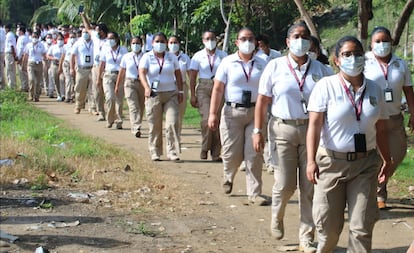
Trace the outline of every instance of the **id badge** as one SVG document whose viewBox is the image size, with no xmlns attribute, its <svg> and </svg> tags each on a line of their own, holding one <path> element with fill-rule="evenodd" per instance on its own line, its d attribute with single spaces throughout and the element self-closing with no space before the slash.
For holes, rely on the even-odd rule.
<svg viewBox="0 0 414 253">
<path fill-rule="evenodd" d="M 156 97 L 157 95 L 157 88 L 159 84 L 159 82 L 160 81 L 156 80 L 152 82 L 151 87 L 151 92 L 150 96 L 152 97 Z"/>
<path fill-rule="evenodd" d="M 367 151 L 366 146 L 366 138 L 365 134 L 357 133 L 359 134 L 354 134 L 354 140 L 355 148 L 355 152 L 365 152 Z"/>
<path fill-rule="evenodd" d="M 384 90 L 384 94 L 385 102 L 393 102 L 393 92 L 391 88 L 387 88 L 385 89 Z"/>
<path fill-rule="evenodd" d="M 307 103 L 305 99 L 303 97 L 301 100 L 302 109 L 304 113 L 304 114 L 308 114 L 307 105 Z"/>
<path fill-rule="evenodd" d="M 91 56 L 87 55 L 85 57 L 85 63 L 90 63 L 91 61 Z"/>
<path fill-rule="evenodd" d="M 99 62 L 100 58 L 100 56 L 98 55 L 95 56 L 95 61 L 98 62 Z"/>
<path fill-rule="evenodd" d="M 242 103 L 246 108 L 250 108 L 251 104 L 251 91 L 249 90 L 243 90 L 242 93 Z"/>
</svg>

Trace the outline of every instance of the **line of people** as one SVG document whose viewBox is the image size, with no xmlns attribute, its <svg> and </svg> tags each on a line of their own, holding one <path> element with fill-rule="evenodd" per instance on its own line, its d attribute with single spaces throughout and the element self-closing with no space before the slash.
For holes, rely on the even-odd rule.
<svg viewBox="0 0 414 253">
<path fill-rule="evenodd" d="M 256 36 L 250 28 L 244 28 L 239 31 L 235 43 L 237 51 L 230 55 L 218 49 L 216 34 L 212 31 L 205 31 L 201 37 L 204 48 L 194 54 L 192 58 L 180 51 L 180 39 L 176 36 L 169 37 L 159 32 L 152 35 L 151 50 L 143 50 L 144 44 L 140 37 L 133 37 L 129 46 L 131 51 L 122 45 L 118 33 L 109 31 L 105 24 L 92 25 L 84 14 L 80 13 L 84 24 L 79 31 L 62 30 L 55 35 L 46 32 L 45 41 L 41 43 L 42 33 L 36 30 L 30 34 L 31 38 L 26 44 L 12 37 L 11 27 L 7 24 L 4 49 L 7 82 L 11 88 L 15 88 L 10 62 L 18 62 L 22 71 L 28 70 L 28 84 L 22 81 L 22 90 L 29 89 L 29 100 L 38 101 L 44 85 L 50 97 L 55 90 L 58 101 L 75 102 L 74 113 L 79 114 L 88 105 L 89 114 L 96 115 L 98 121 L 106 121 L 107 128 L 123 129 L 123 100 L 127 101 L 132 134 L 140 139 L 144 112 L 148 126 L 148 150 L 153 161 L 160 161 L 163 154 L 163 129 L 165 129 L 165 150 L 167 158 L 172 161 L 180 160 L 182 122 L 188 98 L 201 115 L 201 141 L 200 159 L 207 160 L 209 152 L 213 162 L 223 162 L 223 189 L 225 194 L 231 194 L 235 177 L 241 165 L 245 169 L 247 202 L 257 205 L 272 205 L 271 232 L 274 238 L 281 240 L 285 234 L 284 217 L 287 203 L 295 191 L 299 187 L 300 224 L 299 229 L 299 248 L 305 252 L 333 252 L 344 224 L 343 214 L 347 206 L 350 221 L 349 248 L 350 252 L 369 252 L 371 248 L 372 231 L 378 216 L 378 208 L 386 209 L 387 191 L 385 185 L 405 156 L 407 143 L 400 102 L 404 93 L 411 115 L 414 110 L 413 84 L 406 62 L 392 53 L 390 31 L 383 27 L 377 27 L 371 34 L 371 51 L 366 53 L 357 38 L 346 36 L 337 41 L 334 56 L 334 65 L 340 69 L 336 75 L 323 54 L 318 39 L 312 36 L 304 23 L 292 25 L 287 32 L 286 41 L 288 52 L 285 56 L 269 47 L 269 38 L 264 35 Z M 262 163 L 275 172 L 271 198 L 262 195 Z M 410 116 L 408 124 L 412 132 L 414 128 L 414 117 Z M 314 245 L 315 231 L 318 236 L 318 247 Z M 25 34 L 25 27 L 20 27 L 18 33 Z M 23 81 L 25 74 L 18 74 Z"/>
</svg>

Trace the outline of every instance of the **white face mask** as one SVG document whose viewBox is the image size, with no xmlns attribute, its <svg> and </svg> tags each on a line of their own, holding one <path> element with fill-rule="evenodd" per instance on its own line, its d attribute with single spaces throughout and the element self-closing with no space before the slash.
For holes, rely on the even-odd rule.
<svg viewBox="0 0 414 253">
<path fill-rule="evenodd" d="M 314 59 L 312 60 L 317 60 L 317 54 L 314 52 L 311 51 L 307 52 L 309 58 Z"/>
<path fill-rule="evenodd" d="M 76 42 L 76 38 L 69 38 L 69 40 L 70 44 L 74 44 Z"/>
<path fill-rule="evenodd" d="M 365 60 L 364 56 L 356 56 L 352 55 L 348 57 L 341 57 L 341 60 L 340 69 L 346 74 L 353 77 L 357 76 L 362 73 L 363 69 L 364 71 Z"/>
<path fill-rule="evenodd" d="M 387 56 L 391 53 L 392 45 L 391 47 L 391 42 L 377 42 L 373 44 L 373 52 L 376 56 L 383 57 Z"/>
<path fill-rule="evenodd" d="M 51 44 L 52 43 L 52 39 L 51 38 L 47 38 L 46 41 L 47 44 Z"/>
<path fill-rule="evenodd" d="M 32 38 L 32 43 L 34 44 L 38 43 L 39 39 L 38 41 L 38 38 Z"/>
<path fill-rule="evenodd" d="M 216 48 L 216 41 L 214 40 L 206 40 L 208 41 L 204 42 L 205 48 L 209 49 L 207 50 L 212 50 Z"/>
<path fill-rule="evenodd" d="M 239 45 L 238 48 L 241 53 L 246 54 L 251 54 L 254 50 L 255 49 L 255 45 L 254 43 L 247 40 L 243 42 L 239 41 Z"/>
<path fill-rule="evenodd" d="M 57 45 L 60 47 L 64 45 L 64 41 L 62 40 L 57 40 Z"/>
<path fill-rule="evenodd" d="M 290 44 L 289 47 L 289 51 L 294 55 L 299 57 L 303 56 L 309 51 L 310 47 L 310 40 L 302 39 L 303 38 L 300 38 L 296 39 L 291 39 L 289 40 Z"/>
<path fill-rule="evenodd" d="M 140 52 L 141 51 L 141 47 L 143 47 L 139 44 L 131 44 L 131 50 L 136 53 Z"/>
<path fill-rule="evenodd" d="M 116 43 L 115 39 L 108 39 L 108 42 L 111 47 L 113 47 L 117 44 Z"/>
<path fill-rule="evenodd" d="M 82 38 L 86 40 L 89 40 L 90 38 L 90 37 L 89 33 L 84 32 L 83 34 L 82 32 Z"/>
<path fill-rule="evenodd" d="M 169 51 L 172 51 L 170 52 L 175 53 L 179 51 L 179 45 L 175 43 L 171 43 L 169 44 L 168 45 Z"/>
<path fill-rule="evenodd" d="M 153 48 L 155 52 L 159 53 L 163 53 L 166 49 L 166 43 L 163 43 L 157 42 L 153 44 Z"/>
</svg>

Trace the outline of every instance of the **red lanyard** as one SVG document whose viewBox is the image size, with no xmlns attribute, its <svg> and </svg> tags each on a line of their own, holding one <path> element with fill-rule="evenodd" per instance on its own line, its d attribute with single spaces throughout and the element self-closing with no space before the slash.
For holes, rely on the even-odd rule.
<svg viewBox="0 0 414 253">
<path fill-rule="evenodd" d="M 165 54 L 164 57 L 163 56 L 162 60 L 161 64 L 159 59 L 155 54 L 155 57 L 159 66 L 160 70 L 159 68 L 159 74 L 161 74 L 163 67 L 165 59 Z"/>
<path fill-rule="evenodd" d="M 118 47 L 117 52 L 114 58 L 113 50 L 111 48 L 111 55 L 115 65 L 120 51 L 120 47 Z"/>
<path fill-rule="evenodd" d="M 138 69 L 138 65 L 136 60 L 135 57 L 136 56 L 134 53 L 133 58 L 134 62 L 137 69 Z M 139 58 L 138 61 L 139 63 Z"/>
<path fill-rule="evenodd" d="M 85 47 L 88 51 L 89 53 L 92 43 L 92 41 L 88 42 L 90 43 L 85 43 L 85 42 L 84 40 L 84 45 Z M 86 45 L 89 44 L 89 46 Z"/>
<path fill-rule="evenodd" d="M 388 64 L 385 68 L 378 60 L 377 58 L 377 61 L 384 75 L 385 80 L 388 81 Z"/>
<path fill-rule="evenodd" d="M 309 61 L 309 63 L 306 69 L 304 74 L 303 75 L 301 80 L 299 80 L 299 79 L 289 60 L 288 55 L 287 58 L 288 66 L 290 70 L 295 78 L 299 86 L 299 88 L 301 92 L 303 91 L 303 87 L 309 70 L 310 69 L 311 61 Z"/>
<path fill-rule="evenodd" d="M 252 71 L 254 66 L 254 61 L 253 59 L 251 66 L 251 68 L 249 68 L 249 72 L 247 73 L 242 62 L 239 62 L 242 67 L 244 73 L 246 78 L 247 83 L 248 82 L 251 76 Z"/>
<path fill-rule="evenodd" d="M 356 104 L 349 88 L 347 87 L 343 78 L 339 73 L 338 76 L 345 91 L 349 99 L 355 110 L 356 117 L 357 121 L 360 121 L 360 117 L 362 112 L 362 106 L 366 88 L 363 90 L 359 101 L 358 102 L 358 107 Z"/>
<path fill-rule="evenodd" d="M 210 56 L 211 55 L 207 54 L 210 68 L 211 72 L 213 73 L 214 64 L 215 60 L 215 53 L 212 57 L 212 61 L 210 60 Z"/>
</svg>

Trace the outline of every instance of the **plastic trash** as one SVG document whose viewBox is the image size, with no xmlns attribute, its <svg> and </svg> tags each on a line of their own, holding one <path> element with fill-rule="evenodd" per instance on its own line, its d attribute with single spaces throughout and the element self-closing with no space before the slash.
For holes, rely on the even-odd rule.
<svg viewBox="0 0 414 253">
<path fill-rule="evenodd" d="M 11 159 L 1 159 L 0 162 L 0 167 L 3 166 L 12 166 L 14 165 L 14 161 Z"/>
<path fill-rule="evenodd" d="M 51 252 L 47 249 L 41 246 L 37 248 L 36 247 L 35 253 L 48 253 Z"/>
<path fill-rule="evenodd" d="M 66 148 L 66 144 L 63 142 L 59 143 L 61 144 L 52 144 L 53 148 L 54 147 L 65 149 Z"/>
</svg>

